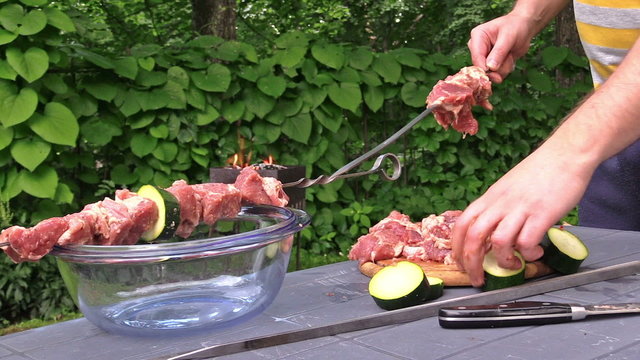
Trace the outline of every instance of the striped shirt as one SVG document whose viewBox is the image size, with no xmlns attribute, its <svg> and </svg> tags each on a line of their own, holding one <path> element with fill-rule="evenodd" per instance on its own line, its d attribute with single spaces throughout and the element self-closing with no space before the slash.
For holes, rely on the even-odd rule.
<svg viewBox="0 0 640 360">
<path fill-rule="evenodd" d="M 619 65 L 640 34 L 640 0 L 573 0 L 577 28 L 586 54 L 589 59 L 594 86 L 597 87 L 605 81 Z"/>
</svg>

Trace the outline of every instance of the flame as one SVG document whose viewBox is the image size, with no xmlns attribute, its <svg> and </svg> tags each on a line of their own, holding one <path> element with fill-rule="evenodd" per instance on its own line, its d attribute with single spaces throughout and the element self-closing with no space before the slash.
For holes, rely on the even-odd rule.
<svg viewBox="0 0 640 360">
<path fill-rule="evenodd" d="M 263 163 L 267 164 L 268 165 L 272 165 L 276 162 L 275 161 L 272 155 L 271 154 L 265 159 L 263 159 Z"/>
</svg>

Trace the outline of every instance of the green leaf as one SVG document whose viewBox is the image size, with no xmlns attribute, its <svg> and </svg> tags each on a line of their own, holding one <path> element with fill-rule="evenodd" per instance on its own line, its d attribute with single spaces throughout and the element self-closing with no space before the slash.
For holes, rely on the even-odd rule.
<svg viewBox="0 0 640 360">
<path fill-rule="evenodd" d="M 547 68 L 552 69 L 562 63 L 567 57 L 569 53 L 568 48 L 564 47 L 551 46 L 546 48 L 542 52 L 542 57 L 543 63 Z"/>
<path fill-rule="evenodd" d="M 119 164 L 114 166 L 110 173 L 111 180 L 116 184 L 128 185 L 134 183 L 138 180 L 138 176 L 127 166 L 123 164 Z"/>
<path fill-rule="evenodd" d="M 550 92 L 553 87 L 551 78 L 547 75 L 539 71 L 531 69 L 527 73 L 527 78 L 532 86 L 537 90 L 543 92 Z"/>
<path fill-rule="evenodd" d="M 141 158 L 151 153 L 156 146 L 157 146 L 158 140 L 157 138 L 141 133 L 137 133 L 132 136 L 130 143 L 132 153 Z"/>
<path fill-rule="evenodd" d="M 361 79 L 357 71 L 352 68 L 348 67 L 344 67 L 336 73 L 334 75 L 335 80 L 336 80 L 340 82 L 357 83 L 361 83 Z"/>
<path fill-rule="evenodd" d="M 43 81 L 46 87 L 53 92 L 59 95 L 64 94 L 68 92 L 69 88 L 65 82 L 61 75 L 57 74 L 49 73 L 44 76 Z"/>
<path fill-rule="evenodd" d="M 332 116 L 331 114 L 327 114 L 322 108 L 318 108 L 312 112 L 314 116 L 322 126 L 326 128 L 335 133 L 339 130 L 342 124 L 343 120 L 342 116 Z"/>
<path fill-rule="evenodd" d="M 222 110 L 222 115 L 228 122 L 232 123 L 242 118 L 245 111 L 245 103 L 240 101 L 236 101 L 231 103 L 224 103 Z"/>
<path fill-rule="evenodd" d="M 275 43 L 278 48 L 285 49 L 295 47 L 307 47 L 309 42 L 309 37 L 307 34 L 300 31 L 294 31 L 290 31 L 276 38 Z"/>
<path fill-rule="evenodd" d="M 17 76 L 17 73 L 13 69 L 7 62 L 7 61 L 0 59 L 0 79 L 15 80 Z"/>
<path fill-rule="evenodd" d="M 228 68 L 220 64 L 211 64 L 206 71 L 195 71 L 191 73 L 191 79 L 197 87 L 203 90 L 211 92 L 225 92 L 229 87 L 231 80 L 231 73 Z"/>
<path fill-rule="evenodd" d="M 311 134 L 312 124 L 311 116 L 307 113 L 305 114 L 299 114 L 295 116 L 286 119 L 282 126 L 282 132 L 290 138 L 303 144 L 307 144 Z"/>
<path fill-rule="evenodd" d="M 73 202 L 74 198 L 74 194 L 69 187 L 69 186 L 63 183 L 59 183 L 55 194 L 54 201 L 58 203 L 70 204 Z"/>
<path fill-rule="evenodd" d="M 395 84 L 400 80 L 402 69 L 401 65 L 398 62 L 393 55 L 387 53 L 383 53 L 378 55 L 378 57 L 373 61 L 372 69 L 381 76 L 382 76 L 385 82 Z"/>
<path fill-rule="evenodd" d="M 6 57 L 9 64 L 18 74 L 30 83 L 42 77 L 48 69 L 49 65 L 49 58 L 46 51 L 40 48 L 32 47 L 25 52 L 24 53 L 17 48 L 11 47 L 6 50 Z"/>
<path fill-rule="evenodd" d="M 412 82 L 408 82 L 403 85 L 401 89 L 401 97 L 405 104 L 415 107 L 425 107 L 426 102 L 426 98 L 430 91 L 430 89 L 423 85 L 418 86 L 417 84 Z"/>
<path fill-rule="evenodd" d="M 308 50 L 306 46 L 303 47 L 297 46 L 291 47 L 284 50 L 280 50 L 276 51 L 276 61 L 280 64 L 285 67 L 294 67 L 303 60 L 306 54 L 307 50 Z"/>
<path fill-rule="evenodd" d="M 254 122 L 252 125 L 252 129 L 255 136 L 255 144 L 271 144 L 277 141 L 281 134 L 281 127 L 265 122 Z"/>
<path fill-rule="evenodd" d="M 206 108 L 204 112 L 197 112 L 196 119 L 196 125 L 200 126 L 204 126 L 209 124 L 211 123 L 220 117 L 220 114 L 217 109 L 210 105 L 206 105 Z"/>
<path fill-rule="evenodd" d="M 11 167 L 6 174 L 6 179 L 3 186 L 1 196 L 3 201 L 8 201 L 22 192 L 22 188 L 20 182 L 20 175 L 17 171 L 16 167 Z"/>
<path fill-rule="evenodd" d="M 136 119 L 132 120 L 129 124 L 130 128 L 132 129 L 136 129 L 143 128 L 149 125 L 155 120 L 155 116 L 153 112 L 148 112 L 150 113 L 145 113 Z"/>
<path fill-rule="evenodd" d="M 258 79 L 257 84 L 258 89 L 264 93 L 275 98 L 279 97 L 283 94 L 286 89 L 286 81 L 281 77 L 270 74 L 270 75 Z"/>
<path fill-rule="evenodd" d="M 158 53 L 163 48 L 159 45 L 155 44 L 135 44 L 131 50 L 131 55 L 137 58 L 139 58 L 148 57 Z"/>
<path fill-rule="evenodd" d="M 137 76 L 138 72 L 138 63 L 134 57 L 128 56 L 130 57 L 126 57 L 114 60 L 113 65 L 114 63 L 114 71 L 119 75 L 129 79 L 135 80 Z"/>
<path fill-rule="evenodd" d="M 79 95 L 75 94 L 68 99 L 69 106 L 70 106 L 73 113 L 76 117 L 85 116 L 92 116 L 97 112 L 98 106 L 96 99 L 83 93 Z"/>
<path fill-rule="evenodd" d="M 7 30 L 12 32 L 16 32 L 23 19 L 24 15 L 24 11 L 23 7 L 17 4 L 5 4 L 0 10 L 0 24 Z"/>
<path fill-rule="evenodd" d="M 84 89 L 95 98 L 109 102 L 113 100 L 117 94 L 118 90 L 117 86 L 111 82 L 100 79 L 95 80 L 89 81 L 83 84 Z"/>
<path fill-rule="evenodd" d="M 243 95 L 243 99 L 247 109 L 252 113 L 256 115 L 260 118 L 264 118 L 275 106 L 276 102 L 275 99 L 263 94 L 264 93 L 256 91 L 253 89 L 249 88 L 244 91 Z"/>
<path fill-rule="evenodd" d="M 160 125 L 149 128 L 149 132 L 153 137 L 161 139 L 166 139 L 169 135 L 169 129 L 167 125 L 165 124 L 160 124 Z"/>
<path fill-rule="evenodd" d="M 371 64 L 373 60 L 373 54 L 370 48 L 364 47 L 358 47 L 350 53 L 349 60 L 349 65 L 355 69 L 364 70 L 368 68 Z"/>
<path fill-rule="evenodd" d="M 30 11 L 23 17 L 22 21 L 22 25 L 18 27 L 18 32 L 20 35 L 27 36 L 33 35 L 38 33 L 46 27 L 47 23 L 47 17 L 43 11 L 39 9 L 35 9 Z"/>
<path fill-rule="evenodd" d="M 341 83 L 340 85 L 334 84 L 328 86 L 328 94 L 330 99 L 337 105 L 345 109 L 347 109 L 355 113 L 360 105 L 362 101 L 362 96 L 360 88 L 358 84 L 354 83 Z"/>
<path fill-rule="evenodd" d="M 42 6 L 49 3 L 51 1 L 49 0 L 19 0 L 24 4 L 30 6 Z"/>
<path fill-rule="evenodd" d="M 74 47 L 75 52 L 86 60 L 104 69 L 114 69 L 114 64 L 112 60 L 104 56 L 91 51 L 84 48 L 78 47 Z"/>
<path fill-rule="evenodd" d="M 136 78 L 136 83 L 148 87 L 152 87 L 161 85 L 166 83 L 167 79 L 167 74 L 163 72 L 157 71 L 148 71 L 144 69 L 138 71 Z"/>
<path fill-rule="evenodd" d="M 311 109 L 312 110 L 316 108 L 326 100 L 327 93 L 326 89 L 318 87 L 313 86 L 309 86 L 308 88 L 302 91 L 300 95 L 306 104 L 310 105 Z"/>
<path fill-rule="evenodd" d="M 170 142 L 161 142 L 152 152 L 153 156 L 159 160 L 167 163 L 172 161 L 175 159 L 178 152 L 178 147 L 176 143 Z"/>
<path fill-rule="evenodd" d="M 186 109 L 187 102 L 186 95 L 182 86 L 174 81 L 168 81 L 162 89 L 158 89 L 153 91 L 154 95 L 156 93 L 163 92 L 167 98 L 166 107 L 172 109 Z"/>
<path fill-rule="evenodd" d="M 8 128 L 0 127 L 0 150 L 4 149 L 5 148 L 10 145 L 13 140 L 14 135 L 14 131 L 13 128 Z"/>
<path fill-rule="evenodd" d="M 32 139 L 20 139 L 11 144 L 10 152 L 14 160 L 30 171 L 34 171 L 47 157 L 50 153 L 51 147 L 49 143 L 42 141 L 37 138 Z"/>
<path fill-rule="evenodd" d="M 2 29 L 0 29 L 0 45 L 2 45 L 7 44 L 12 42 L 17 38 L 18 34 Z"/>
<path fill-rule="evenodd" d="M 360 71 L 360 76 L 363 82 L 368 85 L 374 87 L 382 86 L 383 84 L 379 77 L 375 72 L 371 71 L 362 71 L 361 73 Z"/>
<path fill-rule="evenodd" d="M 311 52 L 313 57 L 319 62 L 331 68 L 336 69 L 340 69 L 344 65 L 345 59 L 344 48 L 338 45 L 325 43 L 317 43 L 311 47 Z"/>
<path fill-rule="evenodd" d="M 375 86 L 367 86 L 365 90 L 364 97 L 365 104 L 374 112 L 377 112 L 383 106 L 384 102 L 384 93 L 381 87 Z"/>
<path fill-rule="evenodd" d="M 32 116 L 29 122 L 30 128 L 43 139 L 51 143 L 63 145 L 75 146 L 76 141 L 79 133 L 79 125 L 74 115 L 67 107 L 60 103 L 54 102 L 50 102 L 45 106 L 44 115 L 36 113 Z"/>
<path fill-rule="evenodd" d="M 422 58 L 416 53 L 414 49 L 404 48 L 400 48 L 391 51 L 390 53 L 393 55 L 398 62 L 404 65 L 418 69 L 422 67 Z"/>
<path fill-rule="evenodd" d="M 31 172 L 24 170 L 19 173 L 19 180 L 22 190 L 31 195 L 40 198 L 54 198 L 59 179 L 55 169 L 45 165 L 43 165 L 38 167 L 35 171 Z"/>
<path fill-rule="evenodd" d="M 0 114 L 2 114 L 2 123 L 4 127 L 10 127 L 25 121 L 35 112 L 38 102 L 38 96 L 35 90 L 31 88 L 22 88 L 19 94 L 6 97 L 0 104 Z"/>
<path fill-rule="evenodd" d="M 205 96 L 202 91 L 198 89 L 194 86 L 190 86 L 186 93 L 187 103 L 197 109 L 201 110 L 205 110 L 206 100 Z"/>
<path fill-rule="evenodd" d="M 144 58 L 139 58 L 138 61 L 139 66 L 143 69 L 150 72 L 154 69 L 155 65 L 155 59 L 151 57 L 148 57 Z"/>
<path fill-rule="evenodd" d="M 81 128 L 81 132 L 84 138 L 90 143 L 99 146 L 105 146 L 112 142 L 113 137 L 122 135 L 122 126 L 118 120 L 111 116 L 105 117 L 94 117 L 82 124 Z"/>
<path fill-rule="evenodd" d="M 52 7 L 47 7 L 43 9 L 47 17 L 49 24 L 63 31 L 70 32 L 76 31 L 76 27 L 71 19 L 67 14 L 60 10 Z"/>
<path fill-rule="evenodd" d="M 219 45 L 212 53 L 213 56 L 221 60 L 226 61 L 232 62 L 237 60 L 240 56 L 241 50 L 241 46 L 239 42 L 235 41 L 226 41 Z"/>
<path fill-rule="evenodd" d="M 187 72 L 182 68 L 178 66 L 171 66 L 167 71 L 167 81 L 172 81 L 180 85 L 183 89 L 187 89 L 189 86 L 189 76 Z"/>
</svg>

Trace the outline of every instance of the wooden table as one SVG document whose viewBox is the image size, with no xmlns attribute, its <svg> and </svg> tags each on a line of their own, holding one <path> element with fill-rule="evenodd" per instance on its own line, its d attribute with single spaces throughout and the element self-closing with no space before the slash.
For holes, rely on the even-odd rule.
<svg viewBox="0 0 640 360">
<path fill-rule="evenodd" d="M 640 359 L 640 316 L 622 316 L 593 318 L 564 324 L 493 329 L 457 330 L 440 328 L 435 317 L 400 325 L 389 326 L 326 337 L 221 357 L 225 359 L 504 359 Z M 381 312 L 367 293 L 368 278 L 359 273 L 355 262 L 344 262 L 287 274 L 283 287 L 275 301 L 264 313 L 244 323 L 222 330 L 190 337 L 166 338 L 144 338 L 124 337 L 107 333 L 99 329 L 83 318 L 0 337 L 0 360 L 35 359 L 109 359 L 160 359 L 206 346 L 288 330 L 325 324 Z M 574 227 L 570 229 L 580 236 L 590 248 L 591 254 L 584 264 L 582 269 L 591 269 L 640 259 L 640 232 Z M 533 300 L 591 303 L 640 302 L 640 277 L 635 275 L 539 295 L 527 299 Z M 472 288 L 447 288 L 443 300 L 476 293 L 480 290 Z"/>
</svg>

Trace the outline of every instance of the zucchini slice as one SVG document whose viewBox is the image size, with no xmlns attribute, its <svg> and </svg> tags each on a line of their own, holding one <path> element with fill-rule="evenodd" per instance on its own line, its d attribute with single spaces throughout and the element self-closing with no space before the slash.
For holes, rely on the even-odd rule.
<svg viewBox="0 0 640 360">
<path fill-rule="evenodd" d="M 525 262 L 521 255 L 516 251 L 514 251 L 515 256 L 519 258 L 522 266 L 518 269 L 508 269 L 500 267 L 497 262 L 494 252 L 490 250 L 489 252 L 484 255 L 483 267 L 485 274 L 485 283 L 483 287 L 484 291 L 499 289 L 522 284 L 525 280 Z"/>
<path fill-rule="evenodd" d="M 554 228 L 549 229 L 546 234 L 546 239 L 548 243 L 545 250 L 543 261 L 553 269 L 563 274 L 571 274 L 576 272 L 582 263 L 589 255 L 589 250 L 581 240 L 574 234 L 562 228 Z"/>
<path fill-rule="evenodd" d="M 384 267 L 373 276 L 369 283 L 369 292 L 378 306 L 386 310 L 392 310 L 417 305 L 426 302 L 429 297 L 429 284 L 422 268 L 417 264 L 407 261 L 401 261 L 396 264 Z"/>
<path fill-rule="evenodd" d="M 151 185 L 143 185 L 137 192 L 138 195 L 154 201 L 158 208 L 158 219 L 152 227 L 141 235 L 141 238 L 146 241 L 152 241 L 160 237 L 172 237 L 180 222 L 180 204 L 174 195 L 167 191 L 159 187 Z"/>
<path fill-rule="evenodd" d="M 427 280 L 429 284 L 429 293 L 428 300 L 433 300 L 438 298 L 442 296 L 444 292 L 444 280 L 440 278 L 427 276 Z"/>
</svg>

